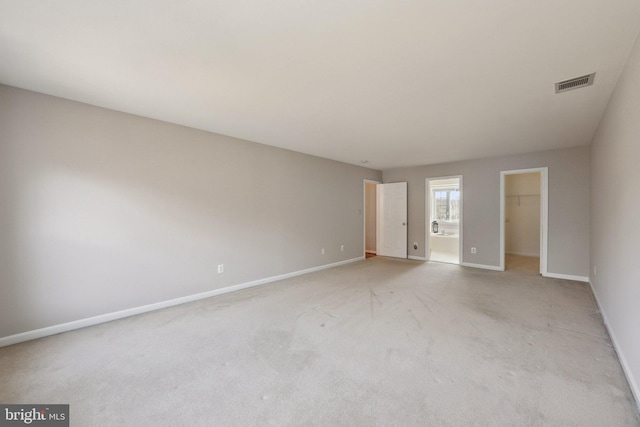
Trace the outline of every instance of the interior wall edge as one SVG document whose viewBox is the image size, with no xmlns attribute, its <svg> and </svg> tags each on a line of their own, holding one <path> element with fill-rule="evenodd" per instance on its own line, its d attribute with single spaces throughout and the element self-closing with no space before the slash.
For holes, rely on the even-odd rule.
<svg viewBox="0 0 640 427">
<path fill-rule="evenodd" d="M 640 147 L 637 143 L 640 133 L 640 123 L 637 118 L 640 107 L 640 39 L 637 39 L 604 113 L 598 125 L 590 145 L 591 154 L 590 247 L 590 284 L 623 369 L 634 394 L 636 404 L 640 405 L 640 344 L 638 336 L 640 289 L 637 282 L 640 275 L 640 265 L 637 261 L 636 250 L 640 235 L 637 219 L 640 212 L 640 188 L 637 184 L 640 173 L 637 160 L 640 155 Z"/>
<path fill-rule="evenodd" d="M 559 279 L 576 281 L 585 282 L 589 282 L 589 278 L 584 276 L 569 275 L 565 274 L 561 274 L 550 272 L 545 273 L 547 274 L 543 274 L 544 277 L 555 278 Z"/>
<path fill-rule="evenodd" d="M 617 355 L 635 400 L 637 410 L 640 412 L 640 386 L 634 377 L 632 371 L 613 331 L 610 327 L 608 319 L 599 298 L 593 283 L 589 280 L 588 282 L 600 313 L 602 317 L 604 325 L 612 343 L 614 349 Z"/>
</svg>

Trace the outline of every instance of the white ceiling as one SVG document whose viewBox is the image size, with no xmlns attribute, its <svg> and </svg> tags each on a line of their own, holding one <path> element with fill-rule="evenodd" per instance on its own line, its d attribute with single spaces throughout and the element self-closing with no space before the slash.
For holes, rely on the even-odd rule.
<svg viewBox="0 0 640 427">
<path fill-rule="evenodd" d="M 589 144 L 640 28 L 640 2 L 636 0 L 552 0 L 526 1 L 500 0 L 405 1 L 399 0 L 116 0 L 104 1 L 68 0 L 0 0 L 0 83 L 354 164 L 368 159 L 368 167 L 379 169 L 525 152 Z M 555 95 L 553 83 L 596 71 L 594 86 Z"/>
</svg>

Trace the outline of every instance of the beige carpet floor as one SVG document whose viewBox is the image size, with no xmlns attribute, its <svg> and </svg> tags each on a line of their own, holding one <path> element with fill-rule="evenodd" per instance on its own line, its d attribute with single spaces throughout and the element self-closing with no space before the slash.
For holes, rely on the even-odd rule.
<svg viewBox="0 0 640 427">
<path fill-rule="evenodd" d="M 451 265 L 374 257 L 360 262 L 267 285 L 0 349 L 0 403 L 70 403 L 72 426 L 610 426 L 640 426 L 638 411 L 587 284 L 553 279 L 520 272 L 494 272 Z"/>
<path fill-rule="evenodd" d="M 538 257 L 518 256 L 520 255 L 505 254 L 505 269 L 509 271 L 515 271 L 523 273 L 532 274 L 539 274 L 540 270 L 540 258 Z"/>
</svg>

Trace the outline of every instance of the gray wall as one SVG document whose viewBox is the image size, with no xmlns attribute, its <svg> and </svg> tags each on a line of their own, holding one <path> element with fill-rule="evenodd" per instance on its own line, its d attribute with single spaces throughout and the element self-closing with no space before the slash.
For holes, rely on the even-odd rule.
<svg viewBox="0 0 640 427">
<path fill-rule="evenodd" d="M 380 172 L 91 106 L 5 86 L 0 86 L 0 337 L 98 315 L 363 256 L 363 179 L 381 180 Z M 225 274 L 217 274 L 218 263 L 225 263 Z"/>
<path fill-rule="evenodd" d="M 383 183 L 408 181 L 408 225 L 409 255 L 424 257 L 425 237 L 425 178 L 463 175 L 463 262 L 498 267 L 500 263 L 500 171 L 541 167 L 549 167 L 549 218 L 548 273 L 587 277 L 589 272 L 589 180 L 590 162 L 589 147 L 577 147 L 568 149 L 544 151 L 522 155 L 490 158 L 417 167 L 383 170 Z M 413 249 L 412 242 L 419 242 L 418 250 Z M 477 248 L 477 254 L 469 253 L 472 246 Z"/>
<path fill-rule="evenodd" d="M 640 143 L 640 42 L 637 41 L 597 131 L 592 146 L 591 217 L 591 282 L 622 361 L 636 395 L 636 399 L 640 399 L 640 263 L 636 250 L 640 242 Z"/>
</svg>

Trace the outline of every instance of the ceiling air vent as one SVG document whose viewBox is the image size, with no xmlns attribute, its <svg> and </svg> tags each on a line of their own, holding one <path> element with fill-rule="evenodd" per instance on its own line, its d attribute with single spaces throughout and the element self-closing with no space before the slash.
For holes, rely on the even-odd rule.
<svg viewBox="0 0 640 427">
<path fill-rule="evenodd" d="M 559 82 L 555 84 L 555 92 L 560 93 L 579 88 L 588 86 L 593 84 L 595 73 L 592 73 L 587 75 Z"/>
</svg>

